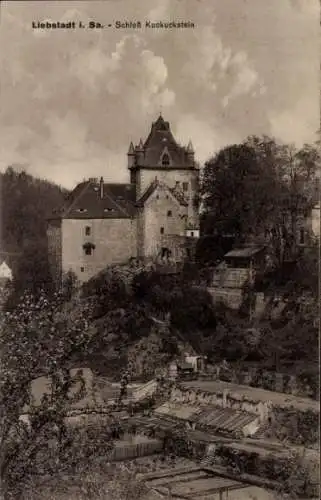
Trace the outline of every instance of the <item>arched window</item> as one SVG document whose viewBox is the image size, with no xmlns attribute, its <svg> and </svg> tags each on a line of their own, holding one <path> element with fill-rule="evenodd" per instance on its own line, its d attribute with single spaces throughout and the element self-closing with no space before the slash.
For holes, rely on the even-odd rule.
<svg viewBox="0 0 321 500">
<path fill-rule="evenodd" d="M 163 166 L 167 166 L 170 165 L 170 159 L 168 154 L 166 152 L 162 157 L 162 164 Z"/>
</svg>

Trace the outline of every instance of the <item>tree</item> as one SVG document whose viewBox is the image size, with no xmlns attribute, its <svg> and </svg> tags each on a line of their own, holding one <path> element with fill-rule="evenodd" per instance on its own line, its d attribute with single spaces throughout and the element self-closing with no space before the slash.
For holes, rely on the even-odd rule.
<svg viewBox="0 0 321 500">
<path fill-rule="evenodd" d="M 13 286 L 14 290 L 10 301 L 14 303 L 18 303 L 24 291 L 28 291 L 32 294 L 36 296 L 44 289 L 48 292 L 54 289 L 48 261 L 47 244 L 45 240 L 40 239 L 37 241 L 30 242 L 22 247 L 22 252 L 15 272 L 13 278 Z"/>
<path fill-rule="evenodd" d="M 66 437 L 65 418 L 72 402 L 84 396 L 84 382 L 80 373 L 72 380 L 69 373 L 70 363 L 75 352 L 85 349 L 92 336 L 92 330 L 90 324 L 90 305 L 83 307 L 81 314 L 75 303 L 68 307 L 64 303 L 62 297 L 58 294 L 50 301 L 43 292 L 36 298 L 26 293 L 19 304 L 13 311 L 5 313 L 1 319 L 2 332 L 0 342 L 1 363 L 0 368 L 0 465 L 2 485 L 7 498 L 12 494 L 14 498 L 18 498 L 24 481 L 32 471 L 35 459 L 40 447 L 53 439 L 58 442 L 59 456 L 63 455 L 70 443 Z M 51 381 L 51 393 L 42 397 L 40 404 L 36 404 L 32 399 L 31 388 L 31 381 L 44 373 Z M 22 423 L 20 417 L 25 406 L 29 406 L 29 425 Z M 72 395 L 72 390 L 77 381 L 81 386 Z"/>
<path fill-rule="evenodd" d="M 204 212 L 203 217 L 204 229 L 207 234 L 231 234 L 244 241 L 250 236 L 263 237 L 265 241 L 269 241 L 276 265 L 280 267 L 286 259 L 296 257 L 298 224 L 300 219 L 304 219 L 313 206 L 317 184 L 316 173 L 320 166 L 320 153 L 314 145 L 306 145 L 298 150 L 290 145 L 280 145 L 273 139 L 266 136 L 261 137 L 251 136 L 241 144 L 226 147 L 206 163 L 201 191 L 203 200 Z"/>
<path fill-rule="evenodd" d="M 18 269 L 14 269 L 16 288 L 20 295 L 26 288 L 34 292 L 35 288 L 47 287 L 50 277 L 47 254 L 47 238 L 46 234 L 47 224 L 47 217 L 51 215 L 54 209 L 62 205 L 67 190 L 45 180 L 36 178 L 23 171 L 18 171 L 10 166 L 5 172 L 0 174 L 1 190 L 1 245 L 5 251 L 8 247 L 15 253 L 20 253 Z"/>
<path fill-rule="evenodd" d="M 229 146 L 220 151 L 215 157 L 210 159 L 205 165 L 202 187 L 203 205 L 205 210 L 204 223 L 206 234 L 233 234 L 240 238 L 263 230 L 267 215 L 272 211 L 275 186 L 274 179 L 262 167 L 257 158 L 256 152 L 253 146 L 249 144 L 242 144 Z"/>
</svg>

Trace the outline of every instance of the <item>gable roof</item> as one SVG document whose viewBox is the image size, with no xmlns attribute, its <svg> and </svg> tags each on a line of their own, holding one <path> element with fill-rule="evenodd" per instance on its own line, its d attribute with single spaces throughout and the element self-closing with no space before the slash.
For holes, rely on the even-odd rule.
<svg viewBox="0 0 321 500">
<path fill-rule="evenodd" d="M 159 181 L 155 180 L 146 190 L 138 201 L 137 201 L 136 205 L 140 207 L 143 207 L 145 203 L 156 190 L 157 188 L 161 187 L 170 192 L 173 197 L 180 205 L 184 206 L 188 206 L 188 204 L 183 194 L 176 191 L 172 188 L 170 188 L 165 184 L 159 182 Z"/>
<path fill-rule="evenodd" d="M 95 180 L 88 180 L 77 185 L 71 193 L 66 201 L 65 205 L 56 212 L 52 214 L 51 218 L 74 219 L 91 219 L 95 218 L 104 219 L 108 219 L 131 218 L 135 213 L 135 186 L 130 184 L 123 184 L 103 183 L 103 196 L 101 199 L 101 184 Z"/>
</svg>

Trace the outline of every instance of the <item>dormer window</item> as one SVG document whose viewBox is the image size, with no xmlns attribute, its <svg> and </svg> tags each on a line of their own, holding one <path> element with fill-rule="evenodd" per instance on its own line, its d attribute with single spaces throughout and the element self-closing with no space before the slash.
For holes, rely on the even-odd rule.
<svg viewBox="0 0 321 500">
<path fill-rule="evenodd" d="M 168 154 L 166 152 L 162 157 L 162 165 L 165 166 L 169 166 L 170 164 L 170 159 Z"/>
<path fill-rule="evenodd" d="M 78 207 L 77 212 L 83 213 L 87 212 L 87 209 L 85 208 L 79 208 Z"/>
<path fill-rule="evenodd" d="M 114 212 L 115 211 L 114 208 L 104 208 L 104 212 L 107 213 Z"/>
<path fill-rule="evenodd" d="M 167 212 L 167 217 L 172 217 L 172 212 L 173 211 L 169 210 Z"/>
</svg>

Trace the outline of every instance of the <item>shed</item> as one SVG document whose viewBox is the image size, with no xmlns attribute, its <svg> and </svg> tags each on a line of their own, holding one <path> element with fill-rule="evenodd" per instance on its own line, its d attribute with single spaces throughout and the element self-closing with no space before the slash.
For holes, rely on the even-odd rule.
<svg viewBox="0 0 321 500">
<path fill-rule="evenodd" d="M 265 254 L 266 254 L 264 246 L 248 246 L 250 247 L 238 248 L 234 249 L 229 252 L 225 254 L 224 259 L 228 267 L 237 268 L 251 268 L 259 270 L 265 267 Z"/>
</svg>

